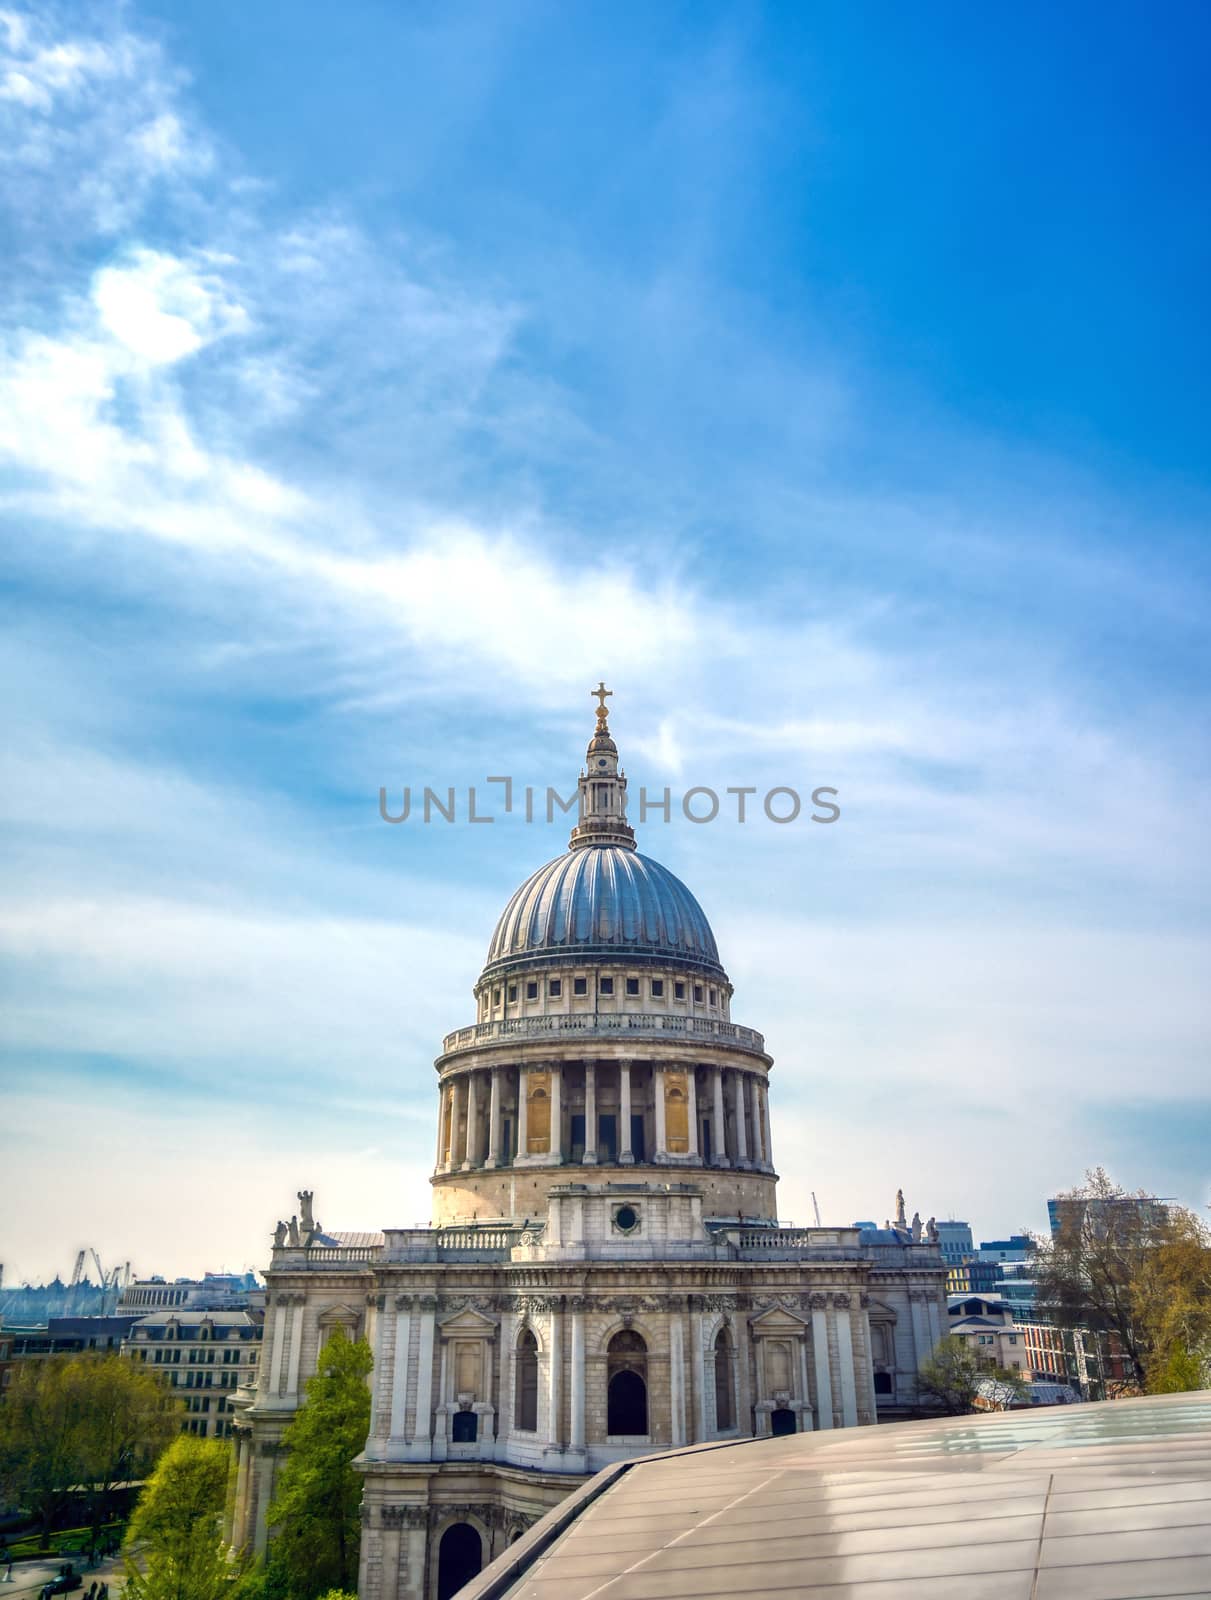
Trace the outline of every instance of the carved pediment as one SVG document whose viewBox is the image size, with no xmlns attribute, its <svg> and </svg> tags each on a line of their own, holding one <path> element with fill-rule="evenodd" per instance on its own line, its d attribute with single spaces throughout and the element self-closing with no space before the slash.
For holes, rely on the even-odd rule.
<svg viewBox="0 0 1211 1600">
<path fill-rule="evenodd" d="M 340 1304 L 327 1307 L 318 1315 L 318 1325 L 323 1328 L 339 1325 L 349 1327 L 356 1327 L 360 1320 L 362 1313 L 357 1307 L 345 1304 Z"/>
<path fill-rule="evenodd" d="M 466 1306 L 458 1311 L 438 1319 L 438 1324 L 444 1336 L 457 1335 L 461 1336 L 494 1337 L 498 1320 L 470 1306 Z"/>
<path fill-rule="evenodd" d="M 784 1306 L 776 1305 L 750 1318 L 750 1327 L 755 1335 L 790 1334 L 797 1336 L 802 1333 L 807 1324 L 805 1319 Z"/>
</svg>

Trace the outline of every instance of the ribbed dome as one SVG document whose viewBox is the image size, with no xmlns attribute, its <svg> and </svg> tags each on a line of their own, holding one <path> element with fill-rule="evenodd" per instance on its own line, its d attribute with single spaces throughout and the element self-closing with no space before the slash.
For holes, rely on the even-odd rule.
<svg viewBox="0 0 1211 1600">
<path fill-rule="evenodd" d="M 655 964 L 682 965 L 725 979 L 711 927 L 691 891 L 664 866 L 628 847 L 597 845 L 568 851 L 536 871 L 513 895 L 499 920 L 490 945 L 484 977 L 565 957 L 572 960 L 619 959 Z"/>
</svg>

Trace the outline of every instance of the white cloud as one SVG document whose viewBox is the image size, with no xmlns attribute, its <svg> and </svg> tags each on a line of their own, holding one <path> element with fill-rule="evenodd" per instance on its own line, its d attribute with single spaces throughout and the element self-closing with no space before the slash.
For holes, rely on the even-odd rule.
<svg viewBox="0 0 1211 1600">
<path fill-rule="evenodd" d="M 205 274 L 177 258 L 161 252 L 139 249 L 125 263 L 100 269 L 93 280 L 92 295 L 103 328 L 134 355 L 151 367 L 172 363 L 194 353 L 215 338 L 246 327 L 248 319 L 244 309 L 230 299 L 217 276 Z"/>
</svg>

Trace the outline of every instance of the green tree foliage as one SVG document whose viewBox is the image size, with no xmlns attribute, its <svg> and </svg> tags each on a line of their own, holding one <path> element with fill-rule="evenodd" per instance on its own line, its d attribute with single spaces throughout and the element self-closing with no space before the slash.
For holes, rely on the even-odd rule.
<svg viewBox="0 0 1211 1600">
<path fill-rule="evenodd" d="M 1200 1373 L 1211 1350 L 1211 1234 L 1198 1217 L 1184 1208 L 1151 1203 L 1144 1193 L 1132 1194 L 1115 1184 L 1100 1167 L 1086 1174 L 1086 1183 L 1061 1197 L 1066 1203 L 1055 1236 L 1034 1242 L 1039 1309 L 1057 1325 L 1114 1334 L 1130 1366 L 1135 1391 L 1150 1390 L 1164 1372 L 1176 1372 L 1182 1353 L 1192 1357 Z"/>
<path fill-rule="evenodd" d="M 966 1340 L 952 1334 L 943 1338 L 920 1368 L 917 1377 L 917 1396 L 923 1405 L 940 1409 L 948 1415 L 964 1415 L 975 1411 L 975 1401 L 982 1384 L 987 1385 L 994 1405 L 1004 1408 L 1025 1395 L 1026 1385 L 1018 1373 L 982 1362 Z"/>
<path fill-rule="evenodd" d="M 354 1591 L 357 1583 L 362 1480 L 351 1464 L 365 1444 L 370 1422 L 370 1394 L 367 1382 L 374 1360 L 366 1341 L 352 1342 L 337 1328 L 322 1350 L 316 1375 L 308 1381 L 306 1402 L 283 1436 L 288 1453 L 268 1515 L 269 1526 L 274 1530 L 270 1559 L 271 1575 L 283 1574 L 291 1600 L 315 1600 L 329 1590 Z"/>
<path fill-rule="evenodd" d="M 0 1488 L 6 1501 L 36 1514 L 47 1537 L 70 1491 L 84 1487 L 91 1491 L 94 1527 L 104 1520 L 107 1499 L 118 1484 L 142 1478 L 178 1429 L 179 1405 L 160 1378 L 116 1354 L 59 1356 L 18 1364 L 0 1412 Z"/>
<path fill-rule="evenodd" d="M 1182 1346 L 1175 1346 L 1163 1362 L 1155 1364 L 1149 1373 L 1148 1392 L 1154 1394 L 1186 1392 L 1208 1387 L 1208 1357 L 1191 1352 Z"/>
<path fill-rule="evenodd" d="M 180 1435 L 162 1456 L 137 1505 L 126 1536 L 126 1600 L 213 1600 L 230 1595 L 240 1569 L 231 1563 L 221 1538 L 221 1521 L 231 1463 L 231 1448 L 223 1441 Z"/>
</svg>

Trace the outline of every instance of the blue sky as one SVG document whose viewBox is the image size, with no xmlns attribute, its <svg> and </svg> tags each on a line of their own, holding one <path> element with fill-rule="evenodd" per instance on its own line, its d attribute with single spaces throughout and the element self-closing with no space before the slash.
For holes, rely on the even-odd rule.
<svg viewBox="0 0 1211 1600">
<path fill-rule="evenodd" d="M 569 783 L 592 721 L 588 688 L 604 675 L 632 784 L 835 784 L 844 810 L 836 827 L 649 823 L 640 843 L 685 878 L 706 908 L 737 990 L 732 1015 L 764 1030 L 776 1060 L 772 1106 L 787 1218 L 886 1216 L 898 1184 L 921 1214 L 968 1216 L 986 1237 L 1045 1222 L 1045 1197 L 1102 1161 L 1123 1181 L 1205 1205 L 1209 1178 L 1206 785 L 1211 225 L 1206 11 L 1199 7 L 775 5 L 179 5 L 160 3 L 0 11 L 0 526 L 3 530 L 6 1172 L 34 1208 L 6 1207 L 0 1247 L 10 1277 L 68 1267 L 78 1245 L 166 1272 L 260 1263 L 273 1222 L 306 1184 L 326 1226 L 368 1227 L 426 1218 L 437 1043 L 464 1020 L 494 920 L 515 884 L 564 845 L 563 826 L 385 827 L 376 816 L 379 784 Z"/>
</svg>

